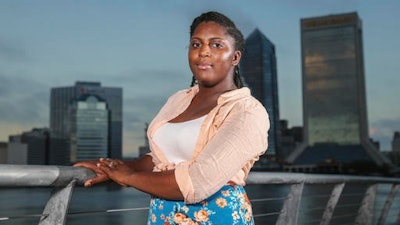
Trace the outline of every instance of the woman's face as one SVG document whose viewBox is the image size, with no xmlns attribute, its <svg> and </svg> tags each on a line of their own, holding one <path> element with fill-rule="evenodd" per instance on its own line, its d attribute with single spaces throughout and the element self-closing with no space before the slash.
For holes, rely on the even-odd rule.
<svg viewBox="0 0 400 225">
<path fill-rule="evenodd" d="M 234 49 L 235 40 L 231 36 L 227 34 L 226 29 L 222 26 L 214 22 L 201 22 L 195 30 L 191 38 L 188 55 L 190 69 L 200 85 L 207 87 L 213 87 L 217 85 L 227 85 L 232 86 L 233 82 L 233 74 L 235 66 L 240 62 L 241 52 Z"/>
</svg>

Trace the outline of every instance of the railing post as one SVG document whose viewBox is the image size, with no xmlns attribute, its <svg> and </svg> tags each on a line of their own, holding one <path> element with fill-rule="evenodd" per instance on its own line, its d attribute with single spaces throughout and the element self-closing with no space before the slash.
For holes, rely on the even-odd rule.
<svg viewBox="0 0 400 225">
<path fill-rule="evenodd" d="M 326 207 L 320 223 L 320 225 L 329 225 L 332 218 L 332 216 L 342 192 L 345 185 L 345 183 L 339 183 L 341 184 L 336 184 L 333 189 L 329 200 Z"/>
<path fill-rule="evenodd" d="M 39 225 L 65 225 L 66 217 L 68 209 L 74 186 L 76 181 L 72 180 L 67 186 L 63 187 L 55 187 L 47 203 L 43 212 L 43 215 L 39 221 Z"/>
<path fill-rule="evenodd" d="M 397 216 L 397 219 L 396 224 L 400 224 L 400 209 Z"/>
<path fill-rule="evenodd" d="M 377 224 L 378 225 L 384 225 L 389 211 L 397 193 L 400 187 L 400 185 L 398 184 L 396 185 L 392 185 L 392 187 L 391 191 L 388 196 L 385 202 L 385 204 L 383 208 Z"/>
<path fill-rule="evenodd" d="M 377 184 L 373 184 L 368 187 L 368 188 L 365 194 L 360 207 L 358 213 L 355 223 L 355 225 L 371 225 L 372 223 L 374 211 L 374 207 L 375 199 L 376 194 Z"/>
<path fill-rule="evenodd" d="M 282 213 L 280 214 L 276 223 L 276 225 L 297 225 L 298 216 L 300 203 L 304 186 L 304 182 L 297 184 L 292 184 L 290 190 L 288 194 L 288 198 L 286 199 L 282 208 Z"/>
</svg>

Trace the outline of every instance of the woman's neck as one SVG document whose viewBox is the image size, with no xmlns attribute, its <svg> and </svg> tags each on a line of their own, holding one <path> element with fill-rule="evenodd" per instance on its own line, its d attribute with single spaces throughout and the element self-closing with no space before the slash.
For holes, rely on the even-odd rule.
<svg viewBox="0 0 400 225">
<path fill-rule="evenodd" d="M 214 99 L 215 97 L 215 100 L 221 95 L 225 93 L 233 90 L 238 89 L 237 86 L 232 83 L 233 84 L 222 87 L 207 87 L 199 85 L 199 92 L 197 93 L 197 97 L 202 99 L 207 98 Z"/>
</svg>

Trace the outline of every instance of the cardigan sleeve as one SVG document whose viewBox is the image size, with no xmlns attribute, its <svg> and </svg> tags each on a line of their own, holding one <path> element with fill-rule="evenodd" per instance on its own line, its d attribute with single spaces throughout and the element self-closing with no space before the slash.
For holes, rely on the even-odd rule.
<svg viewBox="0 0 400 225">
<path fill-rule="evenodd" d="M 230 181 L 233 177 L 239 173 L 243 174 L 243 180 L 247 175 L 249 169 L 258 158 L 266 151 L 268 143 L 269 118 L 265 109 L 259 102 L 251 101 L 243 104 L 236 104 L 230 108 L 220 124 L 215 124 L 217 131 L 194 160 L 177 164 L 175 170 L 175 176 L 179 187 L 184 197 L 186 203 L 195 203 L 207 198 L 213 194 Z"/>
</svg>

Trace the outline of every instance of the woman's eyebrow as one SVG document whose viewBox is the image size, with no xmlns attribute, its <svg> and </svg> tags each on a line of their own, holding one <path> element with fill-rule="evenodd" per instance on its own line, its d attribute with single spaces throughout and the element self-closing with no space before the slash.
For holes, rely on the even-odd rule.
<svg viewBox="0 0 400 225">
<path fill-rule="evenodd" d="M 212 38 L 207 38 L 207 40 L 214 40 L 212 41 L 216 40 L 220 40 L 224 41 L 226 39 L 219 37 L 210 37 Z M 190 39 L 192 40 L 205 40 L 199 37 L 195 37 L 195 36 Z"/>
</svg>

